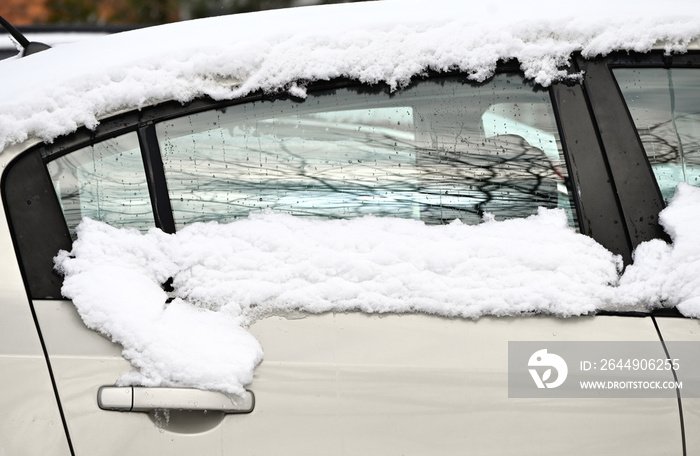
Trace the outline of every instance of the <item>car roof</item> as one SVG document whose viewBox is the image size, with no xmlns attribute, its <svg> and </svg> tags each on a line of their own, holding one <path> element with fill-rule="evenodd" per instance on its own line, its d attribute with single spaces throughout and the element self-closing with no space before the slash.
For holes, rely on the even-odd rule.
<svg viewBox="0 0 700 456">
<path fill-rule="evenodd" d="M 460 70 L 478 82 L 492 75 L 498 61 L 517 59 L 526 77 L 543 86 L 568 75 L 566 67 L 573 51 L 591 57 L 619 50 L 644 52 L 657 47 L 673 53 L 696 47 L 700 33 L 700 13 L 692 1 L 642 2 L 634 7 L 596 0 L 584 7 L 545 0 L 536 4 L 512 0 L 478 3 L 437 0 L 388 0 L 375 2 L 313 6 L 209 18 L 151 27 L 68 44 L 20 59 L 0 61 L 3 78 L 0 88 L 0 150 L 33 136 L 48 141 L 83 126 L 93 127 L 105 116 L 169 100 L 185 102 L 204 95 L 217 99 L 237 98 L 256 91 L 286 91 L 303 98 L 307 82 L 344 77 L 367 83 L 386 83 L 394 89 L 405 85 L 415 76 L 430 71 Z"/>
</svg>

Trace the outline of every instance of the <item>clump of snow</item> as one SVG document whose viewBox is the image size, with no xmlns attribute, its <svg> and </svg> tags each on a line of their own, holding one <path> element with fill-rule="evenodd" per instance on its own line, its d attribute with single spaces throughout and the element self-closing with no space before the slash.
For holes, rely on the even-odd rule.
<svg viewBox="0 0 700 456">
<path fill-rule="evenodd" d="M 63 295 L 72 299 L 86 325 L 124 346 L 124 355 L 137 370 L 121 379 L 124 383 L 189 386 L 237 393 L 252 380 L 253 368 L 263 359 L 260 345 L 244 328 L 259 316 L 300 311 L 310 313 L 354 311 L 385 313 L 417 312 L 454 317 L 477 318 L 484 315 L 503 316 L 542 313 L 565 317 L 590 313 L 611 304 L 622 261 L 590 238 L 572 231 L 562 210 L 544 210 L 526 219 L 487 221 L 475 227 L 457 222 L 441 226 L 427 226 L 420 221 L 370 216 L 351 220 L 312 220 L 266 211 L 229 224 L 195 223 L 170 236 L 155 228 L 145 234 L 86 219 L 78 226 L 78 238 L 70 253 L 62 251 L 56 258 L 57 269 L 65 276 Z M 172 277 L 171 303 L 161 285 Z"/>
<path fill-rule="evenodd" d="M 668 207 L 660 213 L 660 222 L 671 238 L 672 245 L 657 239 L 642 244 L 634 251 L 634 264 L 628 267 L 620 280 L 619 295 L 619 303 L 635 302 L 650 308 L 662 306 L 667 307 L 676 307 L 683 315 L 700 319 L 700 229 L 700 189 L 682 182 L 677 188 L 676 192 Z"/>
<path fill-rule="evenodd" d="M 242 393 L 242 385 L 252 382 L 253 368 L 262 360 L 262 349 L 256 339 L 241 326 L 240 319 L 228 312 L 216 312 L 176 299 L 166 305 L 167 295 L 159 285 L 176 266 L 158 241 L 168 238 L 163 233 L 155 230 L 146 237 L 127 231 L 120 232 L 106 225 L 86 219 L 79 229 L 83 239 L 75 243 L 71 257 L 63 250 L 56 259 L 60 269 L 66 276 L 63 292 L 75 298 L 74 302 L 86 326 L 102 333 L 123 346 L 123 355 L 137 370 L 122 377 L 121 383 L 155 386 L 175 385 L 222 391 L 238 394 Z"/>
<path fill-rule="evenodd" d="M 690 0 L 625 3 L 596 0 L 584 4 L 541 0 L 536 3 L 512 0 L 479 3 L 438 0 L 389 0 L 362 4 L 343 4 L 278 10 L 184 22 L 123 33 L 67 45 L 21 59 L 0 62 L 3 81 L 0 85 L 0 149 L 34 136 L 48 142 L 83 125 L 93 129 L 103 116 L 168 100 L 188 101 L 205 95 L 218 99 L 233 99 L 260 90 L 271 92 L 285 90 L 303 98 L 307 82 L 346 76 L 370 84 L 384 82 L 399 89 L 417 75 L 434 71 L 461 70 L 478 82 L 491 76 L 499 60 L 518 59 L 527 78 L 546 86 L 559 79 L 569 77 L 566 67 L 574 50 L 591 57 L 619 50 L 647 51 L 661 41 L 667 52 L 682 52 L 700 36 L 700 9 Z"/>
</svg>

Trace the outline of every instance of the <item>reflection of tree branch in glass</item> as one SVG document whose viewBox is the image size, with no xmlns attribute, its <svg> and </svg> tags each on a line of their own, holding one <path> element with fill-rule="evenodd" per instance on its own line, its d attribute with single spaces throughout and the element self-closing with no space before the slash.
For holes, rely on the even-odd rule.
<svg viewBox="0 0 700 456">
<path fill-rule="evenodd" d="M 262 101 L 205 112 L 156 125 L 176 228 L 199 221 L 228 221 L 247 217 L 251 212 L 269 209 L 294 215 L 321 218 L 353 218 L 368 215 L 417 219 L 429 224 L 445 224 L 457 219 L 468 224 L 479 224 L 487 214 L 497 220 L 534 215 L 539 207 L 566 209 L 571 225 L 575 227 L 572 197 L 548 93 L 536 91 L 522 83 L 522 76 L 503 74 L 484 84 L 466 84 L 458 76 L 418 82 L 408 89 L 391 94 L 381 89 L 371 93 L 350 88 L 326 91 L 310 91 L 307 101 Z M 71 233 L 85 215 L 115 226 L 128 226 L 144 231 L 155 224 L 136 135 L 132 132 L 53 160 L 48 166 Z M 508 83 L 516 77 L 518 84 Z"/>
<path fill-rule="evenodd" d="M 573 221 L 572 202 L 548 92 L 536 92 L 529 86 L 520 84 L 520 76 L 500 75 L 484 85 L 466 84 L 459 78 L 450 77 L 417 83 L 410 88 L 390 95 L 382 90 L 369 94 L 350 89 L 310 92 L 306 102 L 276 101 L 229 107 L 224 111 L 207 112 L 157 125 L 157 129 L 177 226 L 182 226 L 196 221 L 237 219 L 266 208 L 298 215 L 328 218 L 349 218 L 367 215 L 413 218 L 437 225 L 457 219 L 470 224 L 479 223 L 487 212 L 500 219 L 533 215 L 539 206 L 565 208 Z M 517 77 L 519 84 L 507 83 Z"/>
<path fill-rule="evenodd" d="M 613 69 L 615 75 L 631 114 L 662 194 L 667 203 L 673 195 L 678 183 L 685 182 L 695 185 L 700 185 L 700 94 L 700 72 L 696 69 L 661 69 L 645 68 L 643 69 Z"/>
</svg>

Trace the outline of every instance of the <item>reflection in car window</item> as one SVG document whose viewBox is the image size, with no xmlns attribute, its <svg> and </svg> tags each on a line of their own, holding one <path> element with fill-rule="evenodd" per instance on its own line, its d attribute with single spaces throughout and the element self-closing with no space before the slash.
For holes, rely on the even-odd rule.
<svg viewBox="0 0 700 456">
<path fill-rule="evenodd" d="M 154 222 L 142 158 L 136 133 L 130 133 L 125 135 L 98 143 L 63 156 L 48 163 L 47 167 L 58 196 L 71 236 L 75 239 L 75 228 L 83 217 L 89 217 L 117 227 L 130 227 L 144 231 L 154 226 Z"/>
<path fill-rule="evenodd" d="M 644 69 L 613 69 L 614 75 L 620 87 L 642 141 L 664 199 L 667 203 L 673 195 L 678 182 L 687 182 L 696 186 L 700 185 L 700 69 Z"/>
<path fill-rule="evenodd" d="M 538 206 L 564 208 L 573 222 L 572 200 L 566 187 L 567 175 L 548 91 L 537 91 L 518 75 L 502 74 L 485 84 L 464 83 L 463 78 L 447 77 L 422 81 L 397 93 L 350 88 L 313 92 L 302 103 L 285 100 L 253 102 L 159 123 L 157 129 L 177 227 L 197 221 L 236 219 L 266 208 L 302 216 L 350 218 L 369 214 L 419 219 L 431 224 L 447 223 L 455 219 L 471 224 L 479 223 L 487 212 L 499 219 L 528 216 L 536 212 Z"/>
</svg>

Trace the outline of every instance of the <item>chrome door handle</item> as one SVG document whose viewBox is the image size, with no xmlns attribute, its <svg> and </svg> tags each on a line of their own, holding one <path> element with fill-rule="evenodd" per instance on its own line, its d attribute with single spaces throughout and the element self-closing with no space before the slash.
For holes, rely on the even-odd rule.
<svg viewBox="0 0 700 456">
<path fill-rule="evenodd" d="M 98 406 L 104 410 L 131 412 L 147 412 L 159 409 L 220 411 L 225 413 L 234 414 L 250 413 L 254 409 L 255 401 L 253 393 L 247 389 L 242 397 L 232 396 L 219 392 L 205 391 L 192 388 L 164 388 L 103 386 L 98 389 L 97 398 Z"/>
</svg>

